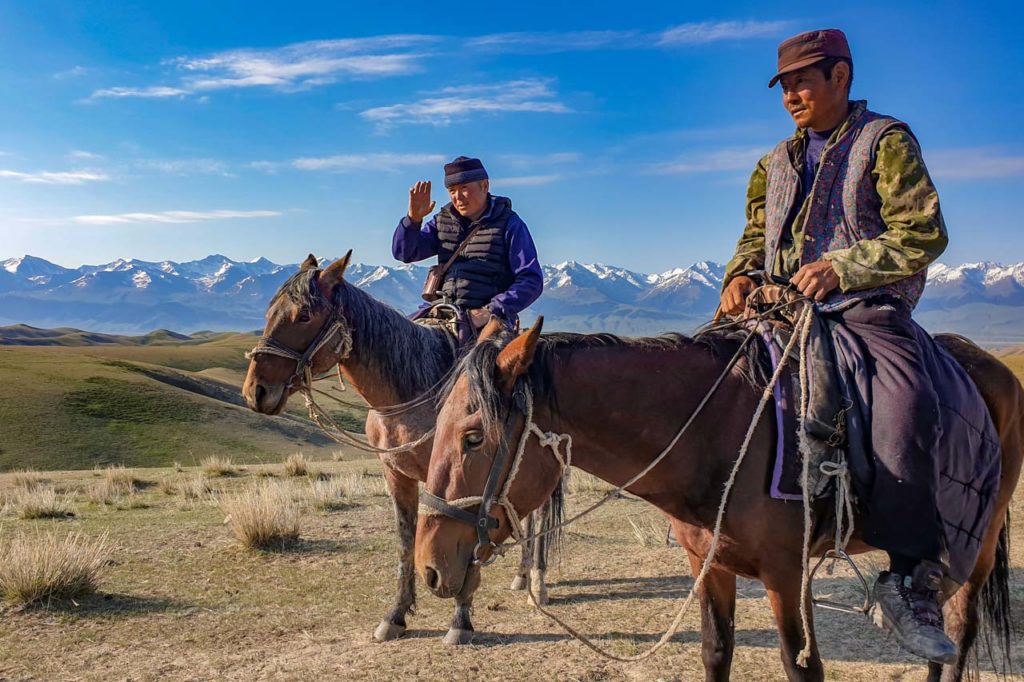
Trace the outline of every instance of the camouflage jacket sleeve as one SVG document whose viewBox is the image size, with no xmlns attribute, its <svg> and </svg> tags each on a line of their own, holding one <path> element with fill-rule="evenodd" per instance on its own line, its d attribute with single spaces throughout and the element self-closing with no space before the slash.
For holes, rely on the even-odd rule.
<svg viewBox="0 0 1024 682">
<path fill-rule="evenodd" d="M 823 258 L 831 261 L 840 281 L 840 289 L 845 292 L 875 288 L 913 275 L 928 267 L 946 248 L 948 238 L 936 191 L 922 158 L 918 144 L 908 131 L 898 128 L 884 134 L 879 142 L 873 174 L 877 191 L 881 199 L 881 217 L 889 229 L 876 238 L 863 240 L 849 248 L 828 252 Z"/>
<path fill-rule="evenodd" d="M 753 270 L 763 269 L 765 260 L 765 237 L 766 233 L 765 216 L 767 167 L 770 155 L 766 155 L 760 159 L 751 176 L 748 185 L 745 208 L 746 224 L 743 233 L 738 242 L 734 256 L 727 265 L 723 282 L 723 287 L 735 276 Z"/>
</svg>

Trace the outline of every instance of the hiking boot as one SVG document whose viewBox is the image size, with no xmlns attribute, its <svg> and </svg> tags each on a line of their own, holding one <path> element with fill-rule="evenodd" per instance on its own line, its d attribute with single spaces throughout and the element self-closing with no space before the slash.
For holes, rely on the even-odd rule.
<svg viewBox="0 0 1024 682">
<path fill-rule="evenodd" d="M 944 632 L 942 611 L 937 598 L 942 573 L 937 565 L 923 560 L 914 569 L 911 575 L 902 576 L 888 571 L 881 572 L 874 587 L 875 605 L 872 613 L 875 624 L 891 632 L 902 647 L 914 654 L 936 663 L 951 664 L 957 660 L 957 648 Z"/>
</svg>

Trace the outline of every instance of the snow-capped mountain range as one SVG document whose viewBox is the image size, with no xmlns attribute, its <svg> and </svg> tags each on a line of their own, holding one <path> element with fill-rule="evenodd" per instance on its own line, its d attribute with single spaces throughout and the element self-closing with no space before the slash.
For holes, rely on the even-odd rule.
<svg viewBox="0 0 1024 682">
<path fill-rule="evenodd" d="M 260 328 L 268 301 L 298 264 L 278 265 L 264 258 L 243 263 L 220 255 L 212 255 L 200 260 L 185 262 L 119 259 L 108 264 L 66 268 L 32 255 L 0 261 L 0 325 L 23 323 L 41 327 L 72 327 L 112 333 L 144 333 L 161 327 L 187 333 L 202 330 L 252 330 Z M 603 330 L 626 334 L 650 334 L 670 330 L 689 331 L 709 318 L 715 309 L 725 267 L 709 260 L 651 275 L 603 264 L 587 264 L 569 261 L 545 266 L 545 292 L 526 319 L 542 312 L 550 329 L 589 331 Z M 1024 262 L 1008 266 L 980 262 L 953 267 L 938 263 L 930 268 L 929 285 L 917 315 L 929 329 L 958 331 L 990 341 L 1024 341 Z M 402 311 L 412 311 L 420 305 L 419 294 L 426 267 L 353 264 L 348 268 L 347 280 Z"/>
</svg>

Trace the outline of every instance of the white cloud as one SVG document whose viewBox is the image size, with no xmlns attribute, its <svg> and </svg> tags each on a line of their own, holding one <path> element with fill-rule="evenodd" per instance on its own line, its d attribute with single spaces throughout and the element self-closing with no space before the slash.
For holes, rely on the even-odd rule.
<svg viewBox="0 0 1024 682">
<path fill-rule="evenodd" d="M 966 148 L 938 150 L 927 153 L 925 158 L 929 171 L 938 179 L 962 180 L 979 179 L 995 179 L 1020 176 L 1024 175 L 1024 155 L 1010 153 L 1006 150 L 994 147 L 979 147 L 975 148 Z"/>
<path fill-rule="evenodd" d="M 660 33 L 656 45 L 663 47 L 703 44 L 725 40 L 738 40 L 776 36 L 791 26 L 790 21 L 714 21 L 686 23 L 668 29 Z"/>
<path fill-rule="evenodd" d="M 26 183 L 61 185 L 78 185 L 90 182 L 106 181 L 111 179 L 107 174 L 97 171 L 80 170 L 59 172 L 43 171 L 28 173 L 9 170 L 0 170 L 0 178 L 19 180 Z"/>
<path fill-rule="evenodd" d="M 686 174 L 731 171 L 752 171 L 759 158 L 766 152 L 763 148 L 737 148 L 723 149 L 684 155 L 674 160 L 652 164 L 647 168 L 648 172 L 655 174 Z"/>
<path fill-rule="evenodd" d="M 502 52 L 547 53 L 570 51 L 586 51 L 602 49 L 615 49 L 634 48 L 642 45 L 644 34 L 640 31 L 605 30 L 607 31 L 549 32 L 517 32 L 492 34 L 470 39 L 465 43 L 469 47 L 485 51 Z"/>
<path fill-rule="evenodd" d="M 63 71 L 53 74 L 54 79 L 60 79 L 77 78 L 86 74 L 91 70 L 80 65 L 75 65 L 75 66 Z"/>
<path fill-rule="evenodd" d="M 158 98 L 180 97 L 189 94 L 190 91 L 176 87 L 162 86 L 150 86 L 141 88 L 123 87 L 115 87 L 97 90 L 92 93 L 90 99 L 109 98 Z"/>
<path fill-rule="evenodd" d="M 296 169 L 341 172 L 350 172 L 358 170 L 373 170 L 394 171 L 404 167 L 443 163 L 448 158 L 439 154 L 409 154 L 375 153 L 373 154 L 361 154 L 339 155 L 327 157 L 315 157 L 299 158 L 292 161 L 291 166 Z M 267 164 L 271 162 L 255 162 L 261 164 Z"/>
<path fill-rule="evenodd" d="M 71 218 L 72 222 L 89 225 L 131 224 L 154 223 L 189 223 L 218 220 L 235 219 L 248 219 L 274 217 L 281 216 L 282 212 L 267 210 L 241 211 L 235 210 L 213 210 L 211 211 L 168 211 L 152 213 L 127 213 L 111 215 L 82 215 Z"/>
<path fill-rule="evenodd" d="M 562 180 L 564 176 L 559 174 L 552 174 L 548 175 L 543 175 L 521 176 L 499 178 L 492 180 L 493 186 L 497 188 L 507 187 L 528 186 L 532 186 L 548 184 Z"/>
<path fill-rule="evenodd" d="M 414 102 L 396 104 L 364 110 L 360 115 L 380 128 L 403 124 L 428 124 L 438 126 L 447 125 L 472 113 L 538 112 L 543 113 L 568 113 L 572 110 L 557 99 L 549 81 L 534 78 L 487 85 L 448 87 Z"/>
<path fill-rule="evenodd" d="M 134 162 L 138 168 L 174 175 L 211 174 L 229 175 L 227 164 L 221 160 L 206 158 L 197 158 L 193 159 L 145 159 Z"/>
<path fill-rule="evenodd" d="M 84 150 L 73 150 L 69 155 L 70 158 L 74 160 L 83 160 L 92 161 L 105 159 L 102 155 Z"/>
<path fill-rule="evenodd" d="M 646 49 L 654 47 L 670 47 L 711 43 L 716 41 L 750 39 L 775 36 L 791 26 L 790 21 L 711 21 L 686 23 L 657 32 L 648 32 L 636 30 L 575 31 L 569 32 L 516 32 L 492 34 L 466 40 L 466 46 L 482 51 L 543 54 L 559 52 L 626 49 Z"/>
<path fill-rule="evenodd" d="M 95 91 L 91 97 L 170 97 L 235 88 L 270 87 L 291 91 L 332 83 L 342 79 L 369 79 L 408 74 L 420 71 L 419 61 L 422 55 L 412 48 L 422 49 L 440 39 L 434 36 L 416 35 L 392 35 L 357 39 L 346 39 L 302 42 L 271 49 L 245 48 L 225 51 L 202 57 L 181 57 L 164 62 L 184 74 L 175 86 L 153 86 L 146 88 L 116 87 Z"/>
</svg>

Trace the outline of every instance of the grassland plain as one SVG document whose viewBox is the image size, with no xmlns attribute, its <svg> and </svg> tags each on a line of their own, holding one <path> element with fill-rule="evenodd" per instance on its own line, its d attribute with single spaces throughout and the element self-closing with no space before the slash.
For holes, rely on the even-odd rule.
<svg viewBox="0 0 1024 682">
<path fill-rule="evenodd" d="M 288 416 L 270 418 L 250 412 L 242 405 L 239 391 L 247 362 L 242 353 L 253 345 L 254 336 L 227 333 L 195 342 L 167 341 L 152 345 L 26 346 L 0 345 L 0 471 L 22 468 L 47 469 L 88 469 L 97 465 L 168 466 L 174 461 L 192 464 L 211 454 L 227 456 L 242 462 L 255 462 L 300 450 L 323 454 L 337 448 L 304 418 L 300 400 L 293 401 Z M 351 429 L 362 429 L 363 412 L 345 409 L 334 414 Z M 350 392 L 347 399 L 359 399 Z"/>
<path fill-rule="evenodd" d="M 46 473 L 49 483 L 72 496 L 76 517 L 59 521 L 5 519 L 0 530 L 0 543 L 19 534 L 48 530 L 98 537 L 105 533 L 114 549 L 98 594 L 42 609 L 0 608 L 0 680 L 185 680 L 322 679 L 701 680 L 699 614 L 694 610 L 673 642 L 652 659 L 639 664 L 611 663 L 584 649 L 525 603 L 524 593 L 507 591 L 516 563 L 509 556 L 486 570 L 473 615 L 479 635 L 471 646 L 455 648 L 441 644 L 453 606 L 422 591 L 406 638 L 380 645 L 369 637 L 393 597 L 395 548 L 389 499 L 383 495 L 378 464 L 372 460 L 341 462 L 313 461 L 310 467 L 322 478 L 353 481 L 346 504 L 320 510 L 312 501 L 310 480 L 284 476 L 282 465 L 251 465 L 234 477 L 210 481 L 215 492 L 206 500 L 187 502 L 150 485 L 138 493 L 147 506 L 128 508 L 90 503 L 86 492 L 102 472 Z M 550 572 L 552 607 L 606 647 L 621 654 L 639 653 L 659 637 L 692 584 L 683 550 L 638 541 L 632 525 L 664 528 L 660 515 L 647 504 L 625 496 L 580 522 L 570 532 L 559 564 Z M 862 617 L 819 611 L 814 615 L 830 680 L 924 680 L 924 667 Z M 272 473 L 304 506 L 300 541 L 285 551 L 261 552 L 241 549 L 230 534 L 216 500 L 225 494 L 255 484 Z M 758 582 L 740 580 L 734 680 L 782 680 L 775 629 L 764 590 Z M 1014 531 L 1012 596 L 1017 627 L 1024 625 L 1024 531 Z M 850 574 L 838 571 L 817 584 L 818 591 L 843 599 L 856 599 Z M 131 473 L 142 481 L 195 477 L 193 470 L 140 469 Z M 597 498 L 599 486 L 581 486 L 568 500 L 573 509 Z M 869 573 L 878 570 L 882 557 L 870 554 L 859 561 Z M 13 474 L 0 475 L 0 496 L 16 485 Z M 1014 668 L 1024 670 L 1024 644 L 1013 650 Z"/>
<path fill-rule="evenodd" d="M 523 593 L 507 591 L 515 566 L 511 556 L 486 569 L 473 616 L 479 635 L 468 647 L 452 648 L 440 643 L 452 613 L 451 601 L 435 599 L 423 589 L 406 638 L 380 645 L 369 636 L 393 598 L 396 546 L 390 501 L 383 495 L 379 463 L 371 459 L 333 462 L 306 448 L 311 476 L 350 485 L 342 503 L 320 505 L 309 478 L 284 476 L 283 460 L 297 445 L 280 435 L 278 453 L 263 445 L 261 458 L 277 464 L 246 464 L 235 476 L 209 479 L 213 494 L 186 500 L 181 491 L 197 477 L 198 468 L 137 468 L 130 474 L 143 482 L 132 505 L 90 502 L 90 490 L 106 475 L 100 471 L 47 471 L 36 477 L 68 497 L 76 515 L 62 520 L 20 520 L 9 508 L 0 521 L 0 545 L 21 533 L 54 532 L 108 537 L 114 549 L 98 594 L 38 610 L 0 606 L 0 680 L 185 680 L 322 679 L 701 680 L 699 613 L 692 611 L 674 641 L 655 657 L 640 664 L 619 664 L 599 659 L 526 604 Z M 137 446 L 94 425 L 72 459 L 45 458 L 46 449 L 21 452 L 19 462 L 35 456 L 57 468 L 92 467 L 97 458 L 86 455 L 104 443 L 131 465 L 132 447 L 144 447 L 147 433 L 202 432 L 221 419 L 221 402 L 153 378 L 181 370 L 186 378 L 232 384 L 241 375 L 240 351 L 252 341 L 241 336 L 191 347 L 45 348 L 0 349 L 0 376 L 25 380 L 16 390 L 23 401 L 56 408 L 69 419 L 119 420 L 122 382 L 162 391 L 141 414 L 154 421 L 134 421 L 143 442 Z M 650 540 L 665 523 L 652 507 L 627 495 L 572 527 L 560 561 L 550 572 L 552 607 L 602 644 L 621 654 L 639 653 L 658 638 L 692 584 L 684 552 Z M 924 666 L 861 617 L 818 610 L 816 625 L 829 680 L 924 680 Z M 252 484 L 273 474 L 304 504 L 300 540 L 286 551 L 262 552 L 241 549 L 231 535 L 216 500 Z M 757 581 L 739 581 L 734 680 L 783 680 L 774 623 L 764 590 Z M 1011 595 L 1017 632 L 1024 634 L 1024 526 L 1019 521 L 1011 536 Z M 851 575 L 839 570 L 817 584 L 817 591 L 842 600 L 857 600 Z M 22 410 L 17 420 L 32 438 L 52 427 L 46 414 Z M 569 498 L 570 512 L 595 499 L 603 485 L 583 482 Z M 0 506 L 25 479 L 25 475 L 0 474 Z M 191 463 L 187 452 L 169 449 L 139 459 Z M 256 427 L 248 422 L 225 420 L 218 425 L 234 436 Z M 1024 353 L 1008 349 L 1003 357 L 1022 376 Z M 858 560 L 870 575 L 884 564 L 875 553 Z M 168 422 L 163 417 L 178 410 L 198 416 L 195 421 Z M 1012 651 L 1014 670 L 1024 670 L 1024 641 Z M 179 447 L 200 447 L 210 439 L 196 434 Z M 1024 519 L 1024 494 L 1017 493 L 1014 516 Z M 250 442 L 271 441 L 272 432 L 256 430 Z M 982 680 L 996 679 L 982 653 Z M 13 407 L 0 401 L 0 424 Z M 194 458 L 215 452 L 208 444 Z M 55 438 L 50 448 L 68 448 Z"/>
</svg>

